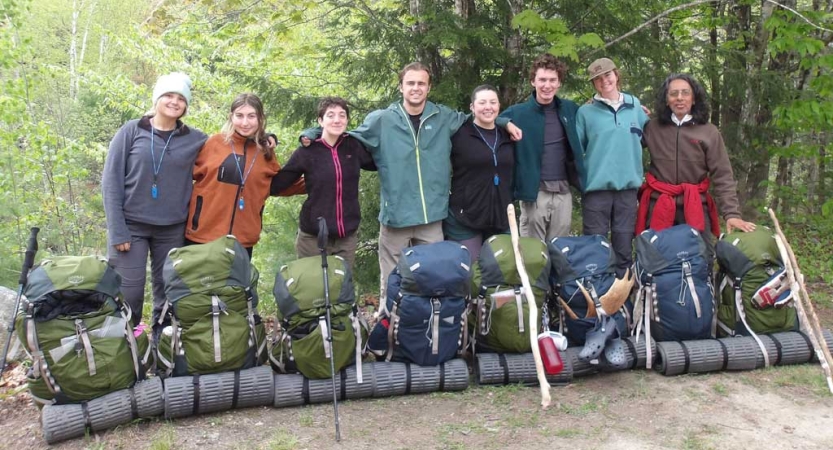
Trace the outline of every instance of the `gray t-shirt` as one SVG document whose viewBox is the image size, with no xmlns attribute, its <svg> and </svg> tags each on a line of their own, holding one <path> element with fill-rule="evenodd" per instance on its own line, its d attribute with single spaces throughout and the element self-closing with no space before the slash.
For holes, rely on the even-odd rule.
<svg viewBox="0 0 833 450">
<path fill-rule="evenodd" d="M 569 190 L 566 162 L 567 158 L 566 135 L 562 124 L 558 116 L 558 110 L 554 102 L 543 109 L 545 113 L 544 144 L 541 159 L 541 181 L 539 189 L 543 191 L 561 193 Z"/>
</svg>

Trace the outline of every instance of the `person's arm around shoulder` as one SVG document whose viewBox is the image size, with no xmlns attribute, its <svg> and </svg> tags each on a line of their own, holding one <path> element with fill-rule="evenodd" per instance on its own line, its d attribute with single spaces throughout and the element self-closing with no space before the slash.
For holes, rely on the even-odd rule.
<svg viewBox="0 0 833 450">
<path fill-rule="evenodd" d="M 381 109 L 372 112 L 368 114 L 362 124 L 354 130 L 348 132 L 349 135 L 360 141 L 371 154 L 379 151 L 381 140 L 381 136 L 384 125 L 384 115 L 388 114 L 388 110 Z"/>
<path fill-rule="evenodd" d="M 135 126 L 124 125 L 116 134 L 110 143 L 102 175 L 102 192 L 109 242 L 120 252 L 130 251 L 131 233 L 127 227 L 124 215 L 125 181 L 125 176 L 127 161 L 127 156 L 132 146 L 135 132 Z"/>
<path fill-rule="evenodd" d="M 305 180 L 301 177 L 305 172 L 305 162 L 304 153 L 306 150 L 302 147 L 298 147 L 290 157 L 286 164 L 282 167 L 278 164 L 279 168 L 277 174 L 271 179 L 270 192 L 270 196 L 288 196 L 306 194 L 305 185 Z"/>
<path fill-rule="evenodd" d="M 371 155 L 367 150 L 365 146 L 359 140 L 354 138 L 351 136 L 347 138 L 350 140 L 356 151 L 356 155 L 358 156 L 360 164 L 361 169 L 369 171 L 378 171 L 377 167 Z"/>
</svg>

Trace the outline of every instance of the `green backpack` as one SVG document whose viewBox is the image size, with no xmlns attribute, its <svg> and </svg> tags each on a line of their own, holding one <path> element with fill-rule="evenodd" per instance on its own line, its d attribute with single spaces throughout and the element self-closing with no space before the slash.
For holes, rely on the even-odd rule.
<svg viewBox="0 0 833 450">
<path fill-rule="evenodd" d="M 791 299 L 783 262 L 772 231 L 765 227 L 758 227 L 754 232 L 736 232 L 722 235 L 716 246 L 716 255 L 719 267 L 716 285 L 719 291 L 718 322 L 718 334 L 722 336 L 732 336 L 736 334 L 769 333 L 794 330 L 796 326 L 796 311 Z M 767 289 L 774 295 L 764 295 Z M 760 301 L 762 293 L 767 301 Z"/>
<path fill-rule="evenodd" d="M 528 303 L 522 293 L 522 283 L 518 273 L 510 235 L 495 235 L 485 241 L 478 259 L 474 267 L 474 275 L 472 281 L 472 293 L 478 293 L 472 304 L 473 309 L 468 321 L 473 327 L 471 334 L 476 350 L 490 351 L 502 353 L 526 353 L 531 351 L 529 331 L 529 314 Z M 550 289 L 548 279 L 550 272 L 550 263 L 547 246 L 543 241 L 528 237 L 521 237 L 519 244 L 540 316 L 545 297 Z"/>
<path fill-rule="evenodd" d="M 193 245 L 170 250 L 162 272 L 165 284 L 166 301 L 160 321 L 170 319 L 170 325 L 162 329 L 157 347 L 158 360 L 166 375 L 179 376 L 194 374 L 209 374 L 250 368 L 263 363 L 265 358 L 265 328 L 257 312 L 257 285 L 259 274 L 250 263 L 246 249 L 230 234 L 205 244 Z"/>
<path fill-rule="evenodd" d="M 105 258 L 90 256 L 83 257 L 63 256 L 44 260 L 29 275 L 23 302 L 16 323 L 19 338 L 32 360 L 32 366 L 27 376 L 31 395 L 39 404 L 63 404 L 87 401 L 115 391 L 131 387 L 138 380 L 144 379 L 150 354 L 147 335 L 143 333 L 134 334 L 129 306 L 123 300 L 120 292 L 121 278 L 108 264 Z"/>
<path fill-rule="evenodd" d="M 277 316 L 282 329 L 273 336 L 269 359 L 277 371 L 286 372 L 298 371 L 309 379 L 330 378 L 329 348 L 325 343 L 327 333 L 322 264 L 321 257 L 314 256 L 295 260 L 282 267 L 277 274 L 273 291 L 277 305 Z M 327 256 L 328 279 L 331 309 L 333 360 L 335 370 L 339 371 L 354 362 L 360 368 L 364 344 L 367 339 L 367 324 L 359 318 L 350 268 L 340 256 Z"/>
</svg>

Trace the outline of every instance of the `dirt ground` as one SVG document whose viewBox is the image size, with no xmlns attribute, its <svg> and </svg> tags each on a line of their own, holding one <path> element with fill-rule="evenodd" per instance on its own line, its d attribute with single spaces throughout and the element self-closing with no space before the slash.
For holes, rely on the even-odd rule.
<svg viewBox="0 0 833 450">
<path fill-rule="evenodd" d="M 571 385 L 552 388 L 553 404 L 547 411 L 540 408 L 539 389 L 520 386 L 482 387 L 472 385 L 463 392 L 348 401 L 339 404 L 341 443 L 334 442 L 333 406 L 329 404 L 283 409 L 261 407 L 167 421 L 162 419 L 140 420 L 118 428 L 55 445 L 55 449 L 271 449 L 412 449 L 550 449 L 555 448 L 588 449 L 608 448 L 613 449 L 833 449 L 833 401 L 817 364 L 749 371 L 668 377 L 646 370 L 594 375 L 574 380 Z M 47 446 L 41 435 L 38 409 L 31 405 L 25 393 L 9 396 L 9 386 L 0 388 L 0 448 L 42 448 Z M 819 310 L 824 326 L 833 326 L 833 313 L 828 306 Z"/>
</svg>

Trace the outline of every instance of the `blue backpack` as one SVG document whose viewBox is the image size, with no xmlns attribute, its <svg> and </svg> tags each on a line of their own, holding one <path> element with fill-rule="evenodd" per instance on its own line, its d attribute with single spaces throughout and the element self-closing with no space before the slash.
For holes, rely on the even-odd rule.
<svg viewBox="0 0 833 450">
<path fill-rule="evenodd" d="M 585 334 L 596 327 L 597 317 L 587 317 L 588 303 L 577 284 L 581 283 L 595 301 L 607 292 L 615 282 L 615 268 L 616 256 L 606 238 L 600 235 L 587 235 L 585 236 L 557 237 L 551 240 L 548 246 L 552 267 L 550 280 L 561 314 L 562 333 L 567 337 L 572 345 L 585 345 Z M 613 316 L 620 334 L 625 335 L 629 327 L 630 315 L 629 303 Z"/>
<path fill-rule="evenodd" d="M 390 316 L 381 318 L 371 333 L 368 349 L 378 356 L 386 355 L 386 360 L 410 362 L 423 366 L 438 365 L 455 357 L 461 352 L 465 341 L 467 299 L 471 274 L 469 249 L 456 242 L 444 241 L 436 243 L 411 247 L 403 249 L 397 267 L 389 276 L 387 290 L 387 306 Z"/>
<path fill-rule="evenodd" d="M 711 338 L 716 324 L 714 293 L 708 261 L 705 256 L 706 246 L 700 233 L 689 225 L 683 224 L 659 231 L 648 229 L 636 237 L 636 272 L 640 286 L 635 316 L 641 317 L 646 328 L 645 332 L 659 341 L 678 341 Z"/>
</svg>

